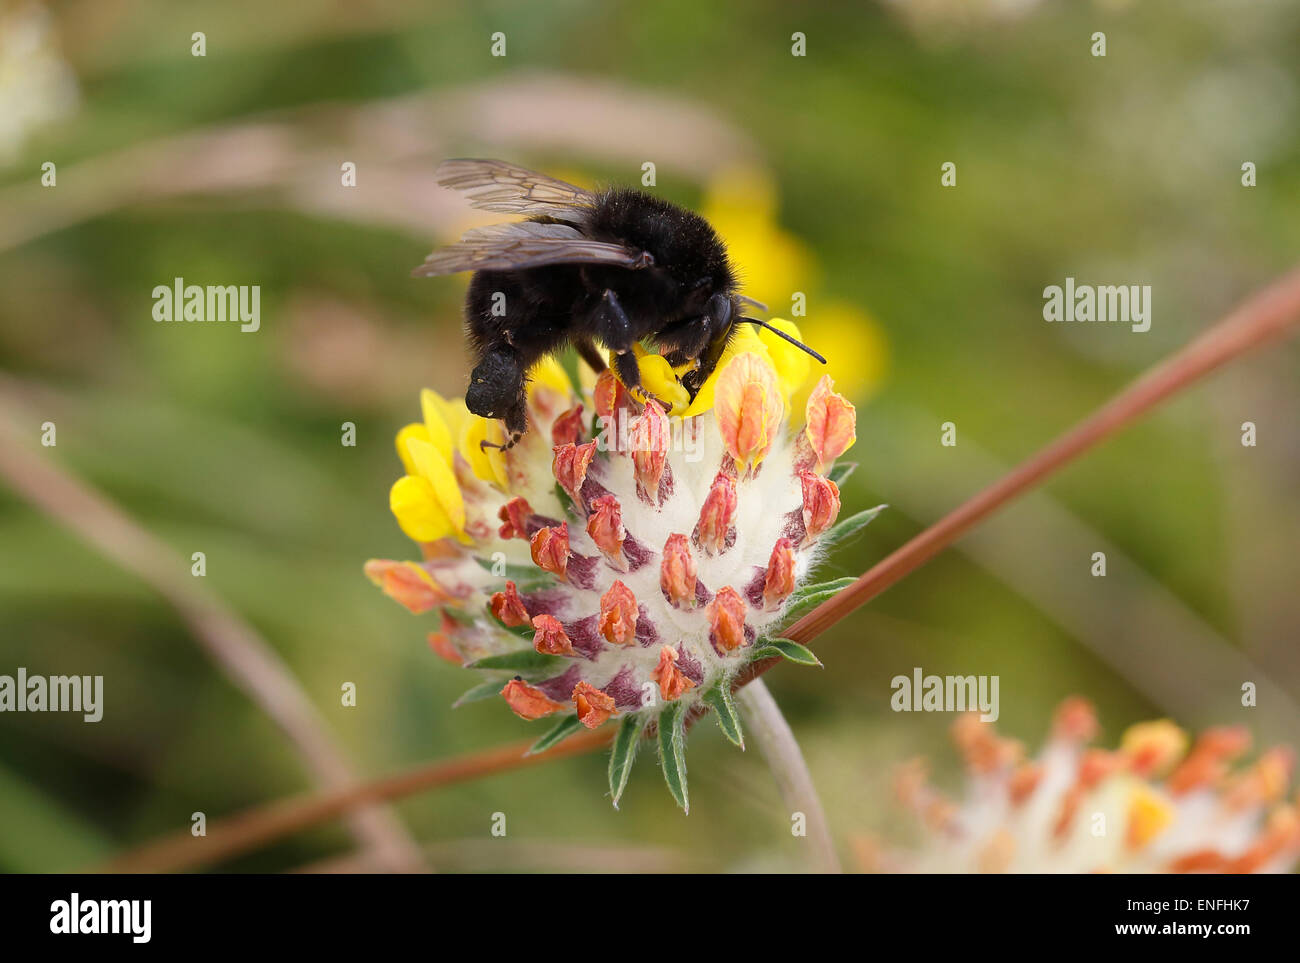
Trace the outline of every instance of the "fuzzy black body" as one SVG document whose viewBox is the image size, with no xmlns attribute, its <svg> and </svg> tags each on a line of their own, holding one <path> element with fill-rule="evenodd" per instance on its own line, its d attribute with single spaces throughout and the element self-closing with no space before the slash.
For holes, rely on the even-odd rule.
<svg viewBox="0 0 1300 963">
<path fill-rule="evenodd" d="M 572 344 L 590 361 L 600 357 L 592 348 L 597 344 L 614 351 L 620 378 L 633 390 L 640 384 L 632 345 L 646 340 L 677 364 L 700 358 L 718 336 L 729 334 L 736 311 L 731 302 L 736 284 L 723 244 L 709 223 L 694 213 L 636 190 L 615 189 L 600 193 L 586 217 L 564 221 L 589 238 L 649 254 L 647 267 L 633 268 L 602 264 L 561 264 L 515 270 L 481 270 L 473 276 L 466 302 L 466 331 L 477 362 L 465 400 L 473 413 L 502 419 L 513 436 L 525 431 L 524 384 L 526 372 L 545 356 Z"/>
<path fill-rule="evenodd" d="M 723 243 L 709 223 L 696 214 L 641 191 L 616 188 L 594 193 L 504 161 L 459 158 L 441 164 L 439 183 L 466 192 L 475 208 L 525 216 L 525 220 L 472 229 L 457 243 L 433 252 L 414 273 L 424 277 L 474 271 L 466 303 L 466 329 L 476 361 L 464 401 L 477 415 L 504 420 L 512 446 L 527 429 L 525 383 L 528 371 L 543 358 L 571 344 L 597 371 L 605 367 L 597 345 L 610 350 L 619 379 L 644 401 L 634 349 L 640 341 L 651 344 L 675 366 L 696 362 L 681 380 L 692 396 L 714 368 L 740 319 L 742 301 Z"/>
</svg>

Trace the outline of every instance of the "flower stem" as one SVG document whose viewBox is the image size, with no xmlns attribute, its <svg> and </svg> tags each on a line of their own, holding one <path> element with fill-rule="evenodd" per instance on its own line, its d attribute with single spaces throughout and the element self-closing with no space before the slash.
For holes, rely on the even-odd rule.
<svg viewBox="0 0 1300 963">
<path fill-rule="evenodd" d="M 807 841 L 810 848 L 809 861 L 815 872 L 840 873 L 841 869 L 823 809 L 808 768 L 791 729 L 770 692 L 761 680 L 756 679 L 736 695 L 736 700 L 745 719 L 746 730 L 764 757 L 775 778 L 782 798 L 792 815 L 802 814 Z"/>
</svg>

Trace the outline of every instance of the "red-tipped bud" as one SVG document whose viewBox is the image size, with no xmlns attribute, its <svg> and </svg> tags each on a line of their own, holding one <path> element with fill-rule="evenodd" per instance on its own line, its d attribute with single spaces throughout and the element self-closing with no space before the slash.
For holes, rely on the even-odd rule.
<svg viewBox="0 0 1300 963">
<path fill-rule="evenodd" d="M 609 589 L 601 596 L 599 627 L 601 634 L 608 642 L 618 645 L 628 645 L 634 642 L 639 613 L 637 601 L 632 591 L 622 581 L 616 580 Z"/>
<path fill-rule="evenodd" d="M 527 522 L 533 512 L 528 502 L 523 497 L 514 497 L 501 507 L 498 513 L 498 517 L 503 523 L 499 529 L 499 536 L 504 539 L 517 538 L 528 539 Z"/>
<path fill-rule="evenodd" d="M 854 406 L 845 398 L 832 390 L 830 376 L 823 375 L 809 397 L 806 405 L 805 420 L 805 434 L 815 455 L 817 470 L 823 471 L 855 442 L 856 416 Z"/>
<path fill-rule="evenodd" d="M 743 645 L 745 641 L 744 629 L 746 610 L 746 603 L 740 594 L 731 586 L 723 586 L 706 608 L 705 613 L 710 625 L 710 637 L 715 646 L 724 651 L 733 650 Z"/>
<path fill-rule="evenodd" d="M 793 591 L 795 586 L 795 576 L 794 569 L 795 559 L 792 542 L 789 538 L 781 537 L 776 543 L 770 556 L 765 576 L 763 595 L 764 608 L 770 612 L 780 607 Z"/>
<path fill-rule="evenodd" d="M 552 445 L 559 446 L 577 443 L 584 433 L 583 407 L 580 403 L 561 414 L 552 425 Z"/>
<path fill-rule="evenodd" d="M 626 406 L 627 398 L 626 390 L 611 369 L 607 369 L 598 376 L 596 384 L 593 390 L 593 401 L 597 415 L 603 418 L 610 418 L 617 411 Z"/>
<path fill-rule="evenodd" d="M 719 472 L 715 478 L 702 506 L 698 522 L 694 532 L 694 542 L 709 555 L 719 554 L 725 550 L 729 533 L 732 527 L 737 505 L 737 496 L 734 478 L 726 472 Z"/>
<path fill-rule="evenodd" d="M 669 420 L 663 408 L 655 400 L 648 400 L 642 413 L 633 423 L 629 435 L 629 443 L 636 478 L 639 497 L 654 504 L 658 503 L 659 485 L 664 472 L 670 440 L 670 429 Z"/>
<path fill-rule="evenodd" d="M 532 559 L 538 567 L 563 579 L 566 575 L 569 552 L 569 540 L 567 523 L 562 523 L 558 526 L 542 527 L 532 537 L 530 543 Z"/>
<path fill-rule="evenodd" d="M 666 701 L 674 701 L 684 692 L 696 684 L 684 675 L 677 665 L 678 652 L 669 646 L 663 646 L 660 650 L 658 663 L 651 676 L 659 685 L 661 696 Z"/>
<path fill-rule="evenodd" d="M 627 565 L 623 555 L 623 545 L 627 535 L 622 522 L 621 506 L 617 497 L 613 495 L 604 495 L 593 500 L 586 526 L 587 532 L 605 557 L 619 568 L 625 570 Z"/>
<path fill-rule="evenodd" d="M 568 444 L 555 447 L 552 468 L 554 476 L 564 490 L 577 504 L 581 505 L 581 489 L 591 462 L 596 452 L 596 441 L 591 441 L 582 445 Z"/>
<path fill-rule="evenodd" d="M 694 605 L 697 585 L 697 568 L 685 535 L 674 533 L 668 537 L 663 550 L 660 581 L 663 594 L 676 607 L 690 607 Z"/>
<path fill-rule="evenodd" d="M 1081 744 L 1089 742 L 1097 736 L 1099 726 L 1094 707 L 1087 699 L 1077 696 L 1066 699 L 1058 706 L 1054 714 L 1052 726 L 1053 736 L 1066 742 Z"/>
<path fill-rule="evenodd" d="M 447 615 L 444 610 L 441 616 L 441 631 L 429 633 L 427 639 L 431 649 L 441 658 L 455 665 L 462 665 L 464 660 L 452 641 L 453 634 L 460 628 L 458 623 Z"/>
<path fill-rule="evenodd" d="M 571 641 L 558 619 L 546 614 L 539 614 L 532 619 L 532 625 L 535 630 L 534 647 L 539 653 L 551 655 L 573 655 L 574 651 Z"/>
<path fill-rule="evenodd" d="M 490 601 L 490 609 L 493 615 L 507 627 L 528 626 L 532 625 L 530 617 L 519 595 L 514 581 L 507 581 L 505 590 L 494 593 Z"/>
<path fill-rule="evenodd" d="M 500 692 L 515 713 L 525 720 L 534 720 L 551 714 L 564 708 L 563 704 L 550 699 L 540 690 L 519 679 L 511 679 Z"/>
<path fill-rule="evenodd" d="M 389 560 L 372 559 L 365 564 L 364 571 L 368 578 L 382 589 L 386 595 L 396 600 L 414 614 L 423 614 L 438 605 L 453 601 L 452 596 L 439 585 L 425 568 L 413 562 L 401 562 Z"/>
<path fill-rule="evenodd" d="M 588 729 L 595 729 L 615 713 L 615 699 L 585 681 L 581 681 L 574 688 L 572 697 L 579 721 Z"/>
<path fill-rule="evenodd" d="M 803 499 L 802 513 L 807 539 L 813 539 L 829 528 L 835 522 L 841 507 L 840 495 L 836 482 L 810 471 L 802 471 L 800 475 Z"/>
</svg>

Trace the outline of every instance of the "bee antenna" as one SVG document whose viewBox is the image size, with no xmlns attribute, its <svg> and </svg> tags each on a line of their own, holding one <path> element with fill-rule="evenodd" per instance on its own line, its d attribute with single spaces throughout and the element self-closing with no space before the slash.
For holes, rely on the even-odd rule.
<svg viewBox="0 0 1300 963">
<path fill-rule="evenodd" d="M 772 325 L 760 319 L 742 316 L 739 320 L 746 323 L 751 323 L 771 331 L 778 336 L 809 354 L 823 364 L 827 363 L 825 358 L 819 353 L 803 343 Z"/>
</svg>

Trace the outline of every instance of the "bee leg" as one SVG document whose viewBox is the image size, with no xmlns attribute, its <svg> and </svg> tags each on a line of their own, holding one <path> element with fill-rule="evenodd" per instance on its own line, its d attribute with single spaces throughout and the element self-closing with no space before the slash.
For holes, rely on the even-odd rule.
<svg viewBox="0 0 1300 963">
<path fill-rule="evenodd" d="M 576 350 L 579 355 L 595 373 L 599 374 L 606 369 L 607 365 L 604 358 L 596 347 L 589 339 L 575 339 L 573 343 Z"/>
<path fill-rule="evenodd" d="M 527 425 L 525 404 L 524 373 L 518 354 L 511 348 L 497 348 L 488 352 L 474 369 L 465 396 L 466 407 L 473 413 L 482 417 L 503 419 L 514 438 L 506 447 L 511 447 L 526 430 Z"/>
</svg>

